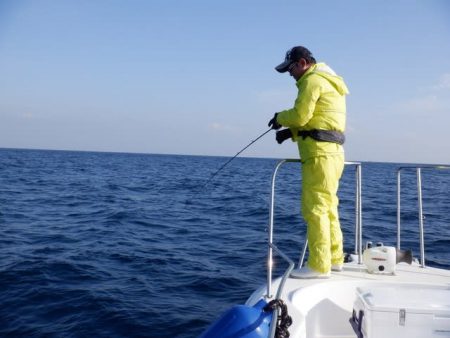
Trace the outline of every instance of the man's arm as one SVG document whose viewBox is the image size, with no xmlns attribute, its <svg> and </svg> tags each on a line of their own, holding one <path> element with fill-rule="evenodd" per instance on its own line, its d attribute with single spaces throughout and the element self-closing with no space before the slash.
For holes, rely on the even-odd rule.
<svg viewBox="0 0 450 338">
<path fill-rule="evenodd" d="M 315 76 L 311 76 L 312 74 L 302 81 L 299 88 L 299 92 L 293 108 L 278 113 L 277 120 L 282 126 L 293 128 L 300 128 L 307 124 L 312 117 L 318 100 L 320 98 L 321 92 L 320 80 Z"/>
</svg>

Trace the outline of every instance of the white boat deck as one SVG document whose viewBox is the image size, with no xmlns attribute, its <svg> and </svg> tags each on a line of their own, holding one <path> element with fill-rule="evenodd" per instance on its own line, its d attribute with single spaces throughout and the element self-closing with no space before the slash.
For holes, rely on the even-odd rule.
<svg viewBox="0 0 450 338">
<path fill-rule="evenodd" d="M 324 279 L 325 282 L 347 280 L 357 280 L 408 283 L 433 283 L 450 285 L 450 270 L 446 270 L 429 267 L 422 268 L 419 264 L 415 263 L 411 264 L 401 263 L 397 264 L 396 268 L 396 272 L 394 275 L 388 274 L 374 274 L 368 273 L 364 264 L 359 264 L 351 262 L 344 265 L 343 271 L 339 272 L 332 272 L 330 279 Z M 318 279 L 306 279 L 302 280 L 305 286 L 318 283 Z M 300 279 L 289 278 L 287 282 L 297 284 Z M 285 291 L 288 287 L 286 283 Z"/>
<path fill-rule="evenodd" d="M 442 298 L 435 305 L 430 299 L 422 300 L 433 307 L 448 315 L 450 314 L 450 271 L 428 267 L 423 268 L 415 262 L 411 265 L 404 263 L 397 264 L 395 275 L 379 274 L 369 274 L 364 264 L 346 263 L 342 272 L 332 272 L 330 279 L 301 279 L 287 278 L 281 297 L 288 307 L 289 314 L 293 320 L 293 324 L 289 329 L 290 337 L 297 338 L 332 338 L 357 337 L 349 322 L 357 299 L 357 288 L 365 288 L 382 287 L 390 289 L 394 296 L 400 290 L 411 289 L 410 294 L 417 298 L 416 303 L 429 296 L 429 290 L 438 289 Z M 266 287 L 260 287 L 247 301 L 247 305 L 253 305 L 266 294 Z M 450 316 L 441 329 L 441 337 L 450 337 Z M 277 289 L 281 279 L 274 280 L 273 288 Z M 417 331 L 417 337 L 433 337 Z M 400 308 L 403 304 L 397 304 Z M 411 300 L 407 303 L 411 305 Z M 397 335 L 396 338 L 402 337 Z M 414 336 L 408 335 L 409 338 Z"/>
</svg>

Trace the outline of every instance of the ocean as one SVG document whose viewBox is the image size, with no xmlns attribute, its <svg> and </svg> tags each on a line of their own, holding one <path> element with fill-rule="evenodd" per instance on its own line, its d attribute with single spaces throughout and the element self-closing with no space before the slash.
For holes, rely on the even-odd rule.
<svg viewBox="0 0 450 338">
<path fill-rule="evenodd" d="M 205 184 L 214 172 L 229 159 L 220 157 L 0 149 L 0 337 L 196 337 L 225 310 L 235 304 L 243 304 L 252 291 L 265 282 L 270 189 L 271 177 L 278 159 L 236 158 L 209 183 Z M 362 163 L 363 239 L 395 246 L 396 234 L 396 170 L 401 164 L 385 163 Z M 426 265 L 450 269 L 450 171 L 425 169 L 422 171 L 426 254 Z M 277 180 L 275 214 L 275 244 L 297 262 L 305 238 L 305 225 L 300 215 L 300 164 L 290 163 L 282 167 Z M 419 238 L 415 174 L 406 170 L 402 176 L 403 195 L 402 208 L 402 247 L 419 256 Z M 349 165 L 345 170 L 340 189 L 340 212 L 346 251 L 351 252 L 354 247 L 354 221 L 355 169 Z M 286 267 L 282 261 L 276 260 L 276 272 L 281 273 Z"/>
</svg>

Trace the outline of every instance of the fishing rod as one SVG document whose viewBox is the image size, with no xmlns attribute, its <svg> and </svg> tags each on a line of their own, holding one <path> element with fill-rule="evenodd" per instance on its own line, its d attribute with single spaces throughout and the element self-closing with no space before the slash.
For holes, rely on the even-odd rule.
<svg viewBox="0 0 450 338">
<path fill-rule="evenodd" d="M 255 139 L 251 141 L 251 142 L 238 152 L 225 163 L 213 174 L 211 176 L 208 181 L 207 181 L 203 187 L 204 188 L 209 184 L 218 173 L 222 170 L 233 160 L 240 154 L 254 143 L 257 141 L 272 130 L 272 128 L 271 128 L 260 135 Z"/>
</svg>

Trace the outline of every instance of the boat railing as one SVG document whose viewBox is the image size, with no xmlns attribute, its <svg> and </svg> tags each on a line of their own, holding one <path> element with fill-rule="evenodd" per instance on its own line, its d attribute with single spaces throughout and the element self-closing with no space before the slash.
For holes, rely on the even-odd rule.
<svg viewBox="0 0 450 338">
<path fill-rule="evenodd" d="M 279 299 L 286 281 L 294 267 L 294 262 L 278 248 L 273 244 L 274 219 L 275 197 L 275 185 L 277 173 L 282 165 L 286 163 L 301 163 L 301 160 L 297 159 L 285 159 L 278 162 L 273 173 L 271 183 L 270 210 L 269 215 L 268 238 L 267 278 L 267 291 L 266 298 L 268 299 L 273 298 L 272 289 L 273 259 L 273 251 L 280 255 L 289 265 L 282 277 L 276 293 L 275 299 Z M 345 166 L 350 165 L 355 166 L 355 240 L 355 252 L 358 256 L 358 263 L 362 265 L 362 210 L 361 187 L 361 163 L 357 162 L 345 162 Z M 307 245 L 307 241 L 306 239 L 299 263 L 299 267 L 303 266 L 303 261 L 306 253 Z"/>
<path fill-rule="evenodd" d="M 424 230 L 424 218 L 423 213 L 422 190 L 422 169 L 441 170 L 446 170 L 450 169 L 450 166 L 442 165 L 421 165 L 419 166 L 407 166 L 399 167 L 397 171 L 397 249 L 400 250 L 401 248 L 401 172 L 407 170 L 415 170 L 416 174 L 417 188 L 418 210 L 419 228 L 420 256 L 420 263 L 421 267 L 425 268 L 425 253 Z"/>
</svg>

